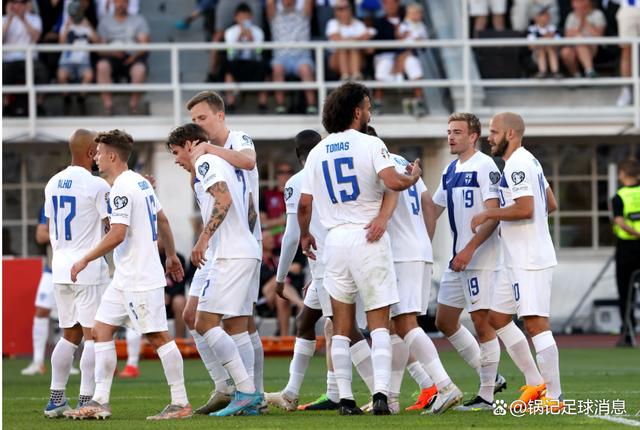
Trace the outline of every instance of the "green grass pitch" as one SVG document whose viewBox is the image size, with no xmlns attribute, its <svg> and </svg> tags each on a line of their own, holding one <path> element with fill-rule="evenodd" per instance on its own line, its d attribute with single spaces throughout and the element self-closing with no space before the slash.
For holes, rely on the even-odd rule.
<svg viewBox="0 0 640 430">
<path fill-rule="evenodd" d="M 141 378 L 134 380 L 114 380 L 111 401 L 113 417 L 105 422 L 57 420 L 46 419 L 41 413 L 48 399 L 50 375 L 27 377 L 21 376 L 19 370 L 28 364 L 26 360 L 3 359 L 3 429 L 135 429 L 181 428 L 190 429 L 322 429 L 340 428 L 353 429 L 413 429 L 429 427 L 434 428 L 519 428 L 553 429 L 582 427 L 623 428 L 627 425 L 581 415 L 515 417 L 511 416 L 493 416 L 491 412 L 480 413 L 451 411 L 439 416 L 421 416 L 417 413 L 402 412 L 399 416 L 379 417 L 370 416 L 352 417 L 339 417 L 335 412 L 313 413 L 298 412 L 288 413 L 272 408 L 267 416 L 216 418 L 201 415 L 179 422 L 147 422 L 144 417 L 158 412 L 169 400 L 169 392 L 159 360 L 142 361 L 141 366 Z M 562 349 L 560 353 L 563 391 L 566 399 L 625 400 L 627 414 L 622 418 L 640 425 L 640 416 L 635 416 L 640 410 L 640 350 L 618 349 Z M 185 377 L 190 400 L 194 408 L 201 405 L 208 397 L 212 385 L 200 360 L 185 360 Z M 449 373 L 468 398 L 476 392 L 478 382 L 476 374 L 453 352 L 445 352 L 440 356 Z M 312 361 L 301 394 L 301 402 L 312 400 L 324 392 L 326 375 L 323 357 L 316 356 Z M 267 358 L 265 365 L 265 386 L 267 391 L 277 391 L 285 385 L 288 375 L 289 358 Z M 499 394 L 496 399 L 514 400 L 523 378 L 503 350 L 500 372 L 508 379 L 508 390 Z M 403 408 L 412 403 L 411 395 L 416 389 L 415 383 L 405 374 L 401 403 Z M 368 402 L 364 385 L 354 371 L 354 390 L 359 405 Z M 74 406 L 79 388 L 79 376 L 71 376 L 67 392 Z"/>
</svg>

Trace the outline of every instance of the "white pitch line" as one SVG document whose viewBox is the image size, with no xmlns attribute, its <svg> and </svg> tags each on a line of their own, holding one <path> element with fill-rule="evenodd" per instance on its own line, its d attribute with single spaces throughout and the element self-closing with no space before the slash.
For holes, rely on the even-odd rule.
<svg viewBox="0 0 640 430">
<path fill-rule="evenodd" d="M 613 422 L 616 423 L 630 426 L 639 427 L 640 427 L 640 421 L 624 418 L 612 416 L 592 415 L 587 415 L 591 418 L 595 418 Z"/>
</svg>

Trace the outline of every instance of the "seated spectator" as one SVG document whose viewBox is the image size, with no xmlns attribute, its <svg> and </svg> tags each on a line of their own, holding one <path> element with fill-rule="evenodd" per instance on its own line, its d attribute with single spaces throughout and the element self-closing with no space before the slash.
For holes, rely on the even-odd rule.
<svg viewBox="0 0 640 430">
<path fill-rule="evenodd" d="M 277 5 L 275 0 L 267 0 L 266 8 L 273 41 L 278 42 L 305 42 L 310 40 L 311 27 L 310 20 L 313 10 L 313 0 L 304 0 L 301 6 L 296 5 L 296 0 L 281 0 Z M 284 82 L 286 75 L 294 75 L 306 82 L 314 81 L 314 70 L 310 50 L 306 49 L 286 48 L 274 49 L 271 63 L 274 82 Z M 314 90 L 304 90 L 307 106 L 305 111 L 309 114 L 318 114 L 316 94 Z M 281 114 L 287 113 L 283 91 L 274 91 L 277 105 L 276 113 Z"/>
<path fill-rule="evenodd" d="M 558 55 L 556 46 L 531 46 L 538 68 L 536 78 L 545 78 L 551 76 L 555 78 L 561 78 L 562 76 L 559 71 L 559 66 Z M 560 37 L 555 26 L 551 22 L 551 18 L 548 6 L 537 6 L 534 19 L 535 24 L 529 26 L 527 40 L 552 39 L 559 39 Z"/>
<path fill-rule="evenodd" d="M 227 49 L 228 70 L 225 76 L 225 81 L 230 83 L 237 82 L 261 82 L 265 80 L 266 74 L 262 57 L 262 49 Z M 264 41 L 264 34 L 262 29 L 252 23 L 252 12 L 247 3 L 242 3 L 236 8 L 235 20 L 236 24 L 230 27 L 225 31 L 224 38 L 227 43 L 258 43 Z M 227 91 L 226 96 L 226 112 L 231 113 L 235 112 L 235 107 L 236 99 L 233 91 Z M 267 108 L 267 92 L 262 90 L 259 94 L 259 112 L 266 112 Z"/>
<path fill-rule="evenodd" d="M 14 45 L 24 45 L 35 44 L 39 39 L 42 28 L 42 22 L 39 16 L 31 12 L 31 5 L 25 0 L 10 0 L 6 7 L 6 15 L 3 15 L 3 45 L 7 46 Z M 3 52 L 3 85 L 18 85 L 26 83 L 25 65 L 26 51 Z M 33 53 L 34 73 L 35 83 L 47 83 L 46 71 L 38 59 L 37 53 Z M 4 95 L 3 100 L 4 109 L 9 109 L 9 101 L 15 97 Z M 38 114 L 45 114 L 42 106 L 43 98 L 40 94 L 38 100 Z M 25 106 L 12 113 L 19 114 L 26 114 L 26 97 L 22 96 Z"/>
<path fill-rule="evenodd" d="M 507 8 L 507 0 L 469 0 L 469 13 L 474 22 L 474 37 L 478 37 L 479 33 L 487 29 L 489 10 L 490 8 L 493 29 L 497 31 L 505 31 L 505 15 Z"/>
<path fill-rule="evenodd" d="M 606 17 L 602 11 L 594 8 L 590 0 L 572 0 L 572 11 L 566 19 L 564 28 L 566 38 L 595 37 L 599 37 L 603 35 L 606 27 Z M 579 65 L 582 66 L 585 76 L 591 78 L 598 77 L 593 66 L 593 60 L 599 47 L 595 45 L 572 45 L 561 48 L 561 56 L 564 64 L 572 77 L 580 77 Z"/>
<path fill-rule="evenodd" d="M 428 32 L 423 19 L 423 10 L 421 4 L 413 3 L 407 6 L 405 20 L 398 26 L 396 37 L 400 40 L 412 41 L 425 40 L 428 38 Z M 397 80 L 403 80 L 405 72 L 409 76 L 414 73 L 415 79 L 422 79 L 423 76 L 416 50 L 405 50 L 397 56 L 394 64 L 393 73 Z M 403 101 L 403 110 L 407 113 L 412 113 L 418 116 L 425 114 L 425 107 L 422 98 L 422 88 L 414 88 L 414 100 Z M 419 75 L 414 72 L 420 71 Z"/>
<path fill-rule="evenodd" d="M 91 24 L 84 15 L 84 11 L 78 1 L 72 1 L 68 7 L 68 13 L 70 17 L 62 29 L 59 36 L 59 42 L 62 44 L 85 45 L 91 43 L 97 43 L 99 39 L 96 32 Z M 90 60 L 90 52 L 86 51 L 66 51 L 61 54 L 57 74 L 58 83 L 65 84 L 72 82 L 81 82 L 85 84 L 90 84 L 93 80 L 93 71 Z M 64 105 L 64 114 L 69 116 L 71 108 L 71 96 L 65 92 L 63 97 Z M 77 99 L 81 115 L 86 113 L 85 102 L 85 95 L 80 92 Z"/>
<path fill-rule="evenodd" d="M 115 6 L 114 15 L 105 14 L 100 21 L 98 27 L 98 33 L 103 43 L 123 45 L 134 43 L 149 43 L 149 26 L 143 16 L 128 14 L 128 0 L 113 0 Z M 101 84 L 108 84 L 127 77 L 133 84 L 143 83 L 146 77 L 146 71 L 147 51 L 122 51 L 116 51 L 100 52 L 101 58 L 97 64 L 97 82 Z M 113 115 L 112 94 L 104 91 L 102 98 L 105 116 Z M 142 93 L 134 92 L 131 96 L 129 107 L 130 114 L 139 114 L 138 103 Z"/>
<path fill-rule="evenodd" d="M 265 189 L 260 199 L 260 220 L 262 229 L 269 229 L 275 238 L 275 247 L 280 247 L 282 237 L 286 223 L 286 210 L 284 194 L 286 182 L 290 179 L 294 172 L 292 166 L 286 162 L 281 162 L 276 165 L 276 173 L 277 187 L 270 189 Z"/>
<path fill-rule="evenodd" d="M 511 29 L 515 31 L 522 32 L 527 30 L 529 25 L 536 14 L 536 11 L 542 6 L 548 6 L 550 15 L 550 23 L 557 27 L 559 20 L 559 9 L 557 0 L 513 0 L 510 12 Z"/>
<path fill-rule="evenodd" d="M 618 24 L 619 37 L 640 37 L 640 7 L 637 0 L 620 0 L 620 7 L 616 16 Z M 620 74 L 623 77 L 630 77 L 632 74 L 631 59 L 631 45 L 621 45 Z M 626 106 L 631 105 L 633 101 L 632 92 L 632 86 L 624 86 L 617 100 L 617 106 Z"/>
<path fill-rule="evenodd" d="M 330 20 L 327 24 L 326 31 L 326 36 L 329 41 L 347 41 L 366 40 L 372 37 L 364 23 L 353 16 L 352 7 L 348 0 L 338 0 L 334 9 L 335 13 L 335 18 Z M 362 73 L 362 61 L 363 53 L 361 49 L 353 48 L 344 48 L 334 50 L 331 54 L 329 61 L 329 65 L 330 69 L 339 74 L 341 80 L 349 80 L 347 79 L 360 80 L 363 78 Z"/>
<path fill-rule="evenodd" d="M 116 7 L 116 0 L 95 0 L 96 4 L 96 10 L 98 19 L 101 20 L 105 16 L 110 15 L 114 15 Z M 137 15 L 139 12 L 140 0 L 129 0 L 128 4 L 127 9 L 129 15 Z"/>
</svg>

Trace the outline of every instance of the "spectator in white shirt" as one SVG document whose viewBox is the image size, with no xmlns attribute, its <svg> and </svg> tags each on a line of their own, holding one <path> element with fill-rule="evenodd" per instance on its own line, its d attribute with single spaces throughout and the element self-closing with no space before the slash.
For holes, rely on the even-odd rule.
<svg viewBox="0 0 640 430">
<path fill-rule="evenodd" d="M 620 7 L 617 13 L 616 17 L 618 25 L 618 32 L 620 37 L 640 37 L 640 0 L 620 0 Z M 632 73 L 631 64 L 631 45 L 621 45 L 620 72 L 622 77 L 630 77 Z M 633 100 L 631 86 L 624 86 L 617 101 L 618 106 L 624 106 L 631 105 Z"/>
<path fill-rule="evenodd" d="M 594 8 L 590 0 L 573 0 L 571 1 L 573 11 L 569 14 L 565 22 L 565 38 L 602 37 L 606 26 L 606 18 L 603 12 Z M 575 77 L 580 77 L 579 66 L 582 66 L 586 77 L 593 78 L 598 77 L 593 66 L 593 59 L 597 53 L 598 45 L 572 45 L 561 48 L 561 57 L 570 74 Z"/>
<path fill-rule="evenodd" d="M 562 76 L 559 72 L 559 64 L 557 46 L 532 46 L 531 49 L 536 59 L 538 70 L 535 78 L 545 78 L 549 76 L 549 70 L 554 78 L 561 78 Z M 529 26 L 527 40 L 552 39 L 556 39 L 560 37 L 555 26 L 551 22 L 551 18 L 549 6 L 536 6 L 533 26 Z"/>
<path fill-rule="evenodd" d="M 350 41 L 365 40 L 369 39 L 371 35 L 364 23 L 353 16 L 353 12 L 351 4 L 346 0 L 338 0 L 334 8 L 335 17 L 328 22 L 326 28 L 326 36 L 329 41 Z M 333 51 L 330 56 L 329 63 L 330 69 L 338 73 L 341 80 L 347 80 L 349 79 L 358 80 L 362 79 L 363 54 L 362 49 L 354 48 L 341 48 Z"/>
</svg>

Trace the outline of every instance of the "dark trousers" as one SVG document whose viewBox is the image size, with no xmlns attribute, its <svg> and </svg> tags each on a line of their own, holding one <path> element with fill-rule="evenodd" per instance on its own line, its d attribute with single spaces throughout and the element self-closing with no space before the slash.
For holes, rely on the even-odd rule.
<svg viewBox="0 0 640 430">
<path fill-rule="evenodd" d="M 640 270 L 640 255 L 621 255 L 617 252 L 616 257 L 616 275 L 619 298 L 619 306 L 622 323 L 622 333 L 630 333 L 624 330 L 627 323 L 626 316 L 628 310 L 630 313 L 630 319 L 631 327 L 635 334 L 636 321 L 633 308 L 636 301 L 636 292 L 631 283 L 631 278 L 634 271 Z M 631 290 L 631 300 L 629 300 L 630 288 Z M 637 280 L 640 275 L 636 275 Z M 627 310 L 630 305 L 631 309 Z"/>
</svg>

